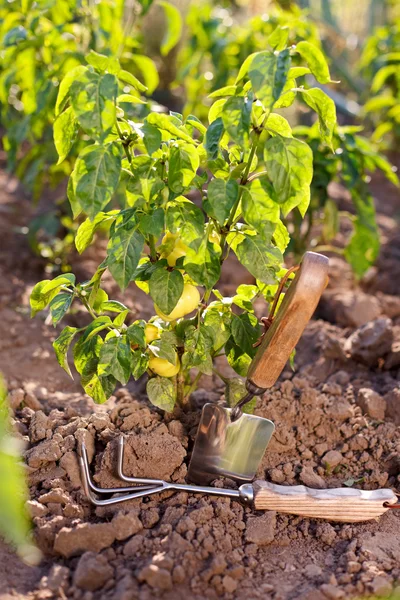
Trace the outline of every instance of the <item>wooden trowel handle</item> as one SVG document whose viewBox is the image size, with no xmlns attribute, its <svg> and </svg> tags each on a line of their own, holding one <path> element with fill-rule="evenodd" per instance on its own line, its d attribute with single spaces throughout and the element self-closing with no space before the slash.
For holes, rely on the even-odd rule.
<svg viewBox="0 0 400 600">
<path fill-rule="evenodd" d="M 371 491 L 365 491 L 349 488 L 321 489 L 312 489 L 301 485 L 297 486 L 283 486 L 264 481 L 255 481 L 253 485 L 254 493 L 254 507 L 258 510 L 274 510 L 285 513 L 315 518 L 321 518 L 332 521 L 347 522 L 358 522 L 370 520 L 378 517 L 389 509 L 388 505 L 396 503 L 397 498 L 391 489 L 383 489 Z"/>
<path fill-rule="evenodd" d="M 328 269 L 329 263 L 328 258 L 320 254 L 312 252 L 306 252 L 302 260 L 301 265 L 287 291 L 275 318 L 264 336 L 257 353 L 250 366 L 248 373 L 248 382 L 259 388 L 266 389 L 272 387 L 277 380 L 311 317 L 314 312 L 328 280 Z"/>
</svg>

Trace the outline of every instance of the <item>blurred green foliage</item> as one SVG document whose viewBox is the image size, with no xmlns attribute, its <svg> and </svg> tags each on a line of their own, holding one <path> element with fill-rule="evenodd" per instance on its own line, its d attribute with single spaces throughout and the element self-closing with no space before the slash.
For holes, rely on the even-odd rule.
<svg viewBox="0 0 400 600">
<path fill-rule="evenodd" d="M 26 502 L 28 498 L 28 491 L 25 479 L 24 467 L 21 461 L 20 452 L 20 443 L 12 434 L 9 417 L 9 407 L 7 401 L 7 389 L 3 378 L 0 374 L 0 500 L 0 533 L 6 541 L 14 545 L 22 558 L 28 562 L 35 563 L 40 557 L 39 551 L 33 546 L 30 536 L 30 521 L 26 507 Z"/>
</svg>

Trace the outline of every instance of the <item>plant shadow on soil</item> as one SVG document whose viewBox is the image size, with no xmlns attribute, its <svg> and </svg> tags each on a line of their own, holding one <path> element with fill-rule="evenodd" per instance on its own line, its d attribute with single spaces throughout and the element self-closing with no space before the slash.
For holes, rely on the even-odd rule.
<svg viewBox="0 0 400 600">
<path fill-rule="evenodd" d="M 257 598 L 319 600 L 376 596 L 387 597 L 400 580 L 400 514 L 390 510 L 377 522 L 361 524 L 338 524 L 267 512 L 255 512 L 227 499 L 168 493 L 108 509 L 91 507 L 82 494 L 76 455 L 77 445 L 85 438 L 96 482 L 103 487 L 121 484 L 114 477 L 116 439 L 121 432 L 128 434 L 125 468 L 127 474 L 171 479 L 183 483 L 200 412 L 166 415 L 148 405 L 141 382 L 119 390 L 105 406 L 95 406 L 57 365 L 50 344 L 58 333 L 39 319 L 29 320 L 28 296 L 31 286 L 42 277 L 43 262 L 33 257 L 19 228 L 26 226 L 30 206 L 16 186 L 1 171 L 0 228 L 0 322 L 1 370 L 7 379 L 17 432 L 27 440 L 26 455 L 35 538 L 46 556 L 39 567 L 24 567 L 5 545 L 0 546 L 0 598 L 72 598 L 76 600 L 147 599 Z M 384 245 L 378 263 L 357 286 L 346 264 L 340 259 L 331 259 L 331 279 L 316 316 L 308 327 L 298 347 L 295 373 L 287 366 L 277 384 L 258 402 L 257 414 L 275 420 L 276 432 L 256 476 L 286 485 L 304 484 L 316 488 L 341 486 L 344 482 L 368 489 L 400 486 L 400 265 L 399 226 L 400 198 L 377 180 L 374 189 L 385 208 L 377 207 Z M 198 409 L 206 401 L 219 401 L 224 391 L 216 380 L 203 378 L 193 400 Z M 103 249 L 100 243 L 82 257 L 73 256 L 74 270 L 83 277 L 89 274 Z M 236 262 L 229 262 L 222 284 L 229 295 L 244 280 Z M 151 315 L 151 305 L 145 295 L 131 291 L 126 304 L 138 314 Z M 108 279 L 106 291 L 119 297 L 114 284 Z M 86 316 L 78 312 L 73 318 L 78 325 Z M 343 242 L 344 229 L 338 237 L 338 246 Z M 230 370 L 221 360 L 220 370 Z"/>
</svg>

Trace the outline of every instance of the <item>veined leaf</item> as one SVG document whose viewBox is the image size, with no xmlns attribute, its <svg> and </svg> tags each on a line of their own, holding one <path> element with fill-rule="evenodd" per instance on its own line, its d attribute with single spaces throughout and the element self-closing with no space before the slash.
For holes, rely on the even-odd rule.
<svg viewBox="0 0 400 600">
<path fill-rule="evenodd" d="M 322 140 L 332 147 L 332 139 L 334 128 L 336 124 L 336 108 L 333 100 L 319 88 L 313 88 L 309 89 L 301 89 L 302 94 L 305 102 L 317 113 L 318 117 L 319 130 L 321 135 Z"/>
<path fill-rule="evenodd" d="M 193 328 L 185 337 L 185 350 L 182 359 L 182 366 L 188 370 L 194 367 L 198 368 L 198 370 L 205 374 L 212 375 L 212 367 L 211 350 L 213 346 L 213 330 L 206 326 L 201 324 L 199 328 Z"/>
<path fill-rule="evenodd" d="M 126 289 L 133 276 L 139 261 L 144 244 L 144 237 L 137 229 L 137 224 L 128 221 L 126 224 L 118 228 L 112 236 L 107 247 L 107 265 L 115 280 L 122 290 Z"/>
<path fill-rule="evenodd" d="M 150 294 L 155 304 L 160 308 L 163 313 L 167 315 L 171 313 L 175 307 L 182 294 L 184 285 L 183 277 L 179 270 L 169 271 L 160 267 L 154 271 L 149 281 L 149 286 Z"/>
<path fill-rule="evenodd" d="M 100 225 L 106 221 L 112 219 L 117 215 L 118 211 L 111 211 L 107 213 L 99 212 L 91 221 L 88 217 L 79 227 L 75 239 L 75 245 L 77 249 L 80 254 L 92 243 L 95 232 Z"/>
<path fill-rule="evenodd" d="M 165 56 L 176 46 L 180 39 L 182 30 L 182 19 L 180 11 L 170 3 L 164 0 L 158 0 L 158 4 L 164 9 L 167 24 L 165 36 L 161 44 L 161 54 Z"/>
<path fill-rule="evenodd" d="M 242 191 L 242 209 L 244 218 L 247 223 L 256 229 L 266 241 L 270 241 L 275 228 L 275 224 L 278 223 L 280 214 L 280 207 L 271 197 L 270 188 L 271 186 L 266 178 L 260 178 L 252 181 L 249 187 L 244 187 Z"/>
<path fill-rule="evenodd" d="M 173 118 L 169 115 L 162 114 L 158 113 L 150 113 L 146 118 L 145 122 L 146 122 L 160 130 L 168 133 L 172 138 L 185 141 L 190 144 L 195 145 L 197 144 L 185 130 L 183 126 L 179 127 L 173 122 Z"/>
<path fill-rule="evenodd" d="M 283 257 L 279 249 L 266 242 L 259 236 L 250 236 L 246 235 L 242 241 L 234 248 L 235 253 L 240 261 L 255 278 L 267 284 L 271 284 L 276 283 L 276 274 L 280 268 L 283 261 Z"/>
<path fill-rule="evenodd" d="M 203 203 L 206 211 L 208 215 L 214 218 L 222 225 L 224 224 L 230 213 L 238 197 L 239 191 L 239 187 L 235 179 L 231 179 L 227 181 L 217 178 L 213 178 L 208 185 L 208 191 L 207 198 Z"/>
<path fill-rule="evenodd" d="M 280 204 L 285 217 L 293 208 L 298 207 L 303 217 L 309 205 L 310 197 L 310 188 L 313 172 L 313 157 L 311 149 L 307 144 L 294 138 L 286 138 L 277 136 L 268 140 L 265 146 L 265 161 L 269 177 L 272 183 L 274 191 L 274 200 Z"/>
<path fill-rule="evenodd" d="M 169 231 L 173 233 L 179 233 L 180 237 L 185 244 L 189 244 L 203 235 L 204 225 L 204 216 L 202 211 L 193 203 L 181 195 L 173 201 L 168 203 L 166 214 L 166 226 Z"/>
<path fill-rule="evenodd" d="M 56 118 L 53 128 L 54 141 L 59 157 L 57 164 L 60 164 L 68 155 L 75 140 L 78 128 L 77 127 L 77 120 L 71 106 Z"/>
<path fill-rule="evenodd" d="M 246 145 L 249 139 L 250 121 L 252 103 L 249 98 L 242 96 L 233 96 L 228 99 L 223 106 L 221 115 L 225 131 L 227 132 L 233 141 L 240 145 Z"/>
<path fill-rule="evenodd" d="M 65 75 L 60 84 L 56 103 L 55 110 L 55 115 L 56 117 L 63 111 L 68 100 L 69 99 L 70 89 L 72 85 L 76 79 L 82 76 L 88 71 L 87 66 L 79 65 L 74 68 Z"/>
<path fill-rule="evenodd" d="M 108 339 L 101 347 L 97 372 L 99 376 L 111 375 L 121 383 L 125 385 L 129 380 L 131 373 L 132 360 L 131 359 L 131 350 L 129 342 L 128 343 L 125 335 Z"/>
<path fill-rule="evenodd" d="M 197 150 L 193 146 L 186 144 L 181 144 L 171 147 L 170 154 L 168 174 L 168 185 L 173 192 L 177 194 L 181 193 L 189 187 L 195 176 L 199 165 L 199 156 Z"/>
<path fill-rule="evenodd" d="M 72 374 L 69 366 L 67 356 L 69 348 L 78 330 L 77 328 L 68 326 L 63 329 L 63 330 L 58 338 L 53 342 L 53 346 L 56 356 L 57 360 L 60 365 L 67 373 L 72 379 Z"/>
<path fill-rule="evenodd" d="M 67 293 L 64 292 L 56 295 L 51 301 L 49 305 L 52 321 L 53 325 L 56 326 L 65 315 L 69 309 L 72 303 L 73 298 L 73 294 Z"/>
<path fill-rule="evenodd" d="M 262 103 L 266 110 L 271 110 L 283 91 L 286 81 L 291 62 L 290 54 L 288 48 L 277 54 L 273 52 L 264 51 L 256 54 L 251 62 L 249 69 L 249 75 L 253 90 L 256 96 Z"/>
<path fill-rule="evenodd" d="M 97 139 L 101 141 L 106 138 L 115 124 L 116 118 L 116 112 L 115 103 L 118 91 L 118 83 L 115 75 L 108 73 L 100 75 L 87 69 L 85 72 L 77 76 L 70 89 L 71 104 L 76 117 L 80 125 L 85 132 Z"/>
<path fill-rule="evenodd" d="M 217 117 L 209 126 L 206 133 L 205 138 L 205 147 L 209 159 L 213 159 L 217 158 L 219 150 L 219 144 L 223 135 L 224 131 L 224 125 L 221 117 Z"/>
<path fill-rule="evenodd" d="M 153 377 L 148 380 L 146 390 L 148 396 L 153 405 L 167 412 L 172 412 L 174 408 L 176 400 L 176 386 L 169 378 L 159 377 Z"/>
<path fill-rule="evenodd" d="M 221 251 L 215 250 L 214 245 L 209 242 L 207 236 L 194 241 L 187 251 L 184 261 L 184 266 L 186 271 L 198 285 L 204 285 L 207 289 L 211 289 L 218 280 L 220 276 L 221 267 L 220 262 L 220 257 Z"/>
<path fill-rule="evenodd" d="M 248 313 L 244 313 L 240 315 L 233 315 L 231 326 L 232 335 L 235 342 L 244 352 L 250 356 L 255 355 L 255 349 L 252 345 L 258 340 L 260 333 L 260 329 L 257 318 L 255 316 Z"/>
<path fill-rule="evenodd" d="M 296 46 L 296 50 L 306 62 L 311 72 L 320 83 L 324 84 L 332 81 L 330 75 L 329 68 L 324 55 L 318 47 L 306 41 L 300 41 Z"/>
<path fill-rule="evenodd" d="M 99 212 L 105 208 L 111 199 L 114 192 L 118 184 L 121 170 L 121 157 L 119 148 L 116 144 L 112 143 L 105 146 L 95 145 L 87 146 L 80 154 L 76 162 L 75 167 L 71 175 L 71 188 L 67 191 L 72 195 L 75 202 L 78 202 L 84 212 L 93 220 Z"/>
</svg>

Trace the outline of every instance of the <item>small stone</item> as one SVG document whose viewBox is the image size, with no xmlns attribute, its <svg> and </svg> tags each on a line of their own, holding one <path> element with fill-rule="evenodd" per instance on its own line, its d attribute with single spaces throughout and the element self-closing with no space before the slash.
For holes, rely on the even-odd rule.
<svg viewBox="0 0 400 600">
<path fill-rule="evenodd" d="M 238 584 L 238 582 L 228 575 L 225 575 L 222 580 L 222 584 L 224 588 L 227 593 L 232 593 L 236 591 Z"/>
<path fill-rule="evenodd" d="M 19 408 L 23 401 L 25 396 L 25 392 L 22 388 L 18 388 L 11 391 L 8 396 L 8 402 L 10 406 L 14 412 Z"/>
<path fill-rule="evenodd" d="M 114 517 L 111 522 L 115 536 L 116 540 L 124 540 L 139 532 L 143 527 L 141 522 L 136 511 L 131 511 L 125 514 L 122 512 L 118 512 Z"/>
<path fill-rule="evenodd" d="M 321 489 L 325 489 L 327 486 L 323 478 L 318 475 L 310 466 L 307 466 L 302 469 L 300 476 L 301 481 L 307 486 L 313 488 Z"/>
<path fill-rule="evenodd" d="M 150 587 L 154 588 L 158 588 L 164 590 L 168 590 L 172 589 L 172 578 L 170 572 L 165 569 L 160 568 L 154 564 L 150 564 L 142 569 L 141 570 L 138 575 L 138 581 L 145 581 Z"/>
<path fill-rule="evenodd" d="M 172 571 L 174 565 L 174 561 L 171 556 L 170 556 L 164 552 L 160 552 L 153 556 L 152 560 L 152 564 L 154 564 L 160 568 L 167 569 L 168 571 Z"/>
<path fill-rule="evenodd" d="M 29 428 L 29 436 L 31 442 L 36 443 L 46 438 L 46 432 L 49 427 L 49 420 L 43 411 L 39 410 L 32 416 Z"/>
<path fill-rule="evenodd" d="M 76 452 L 70 451 L 64 454 L 61 459 L 59 465 L 65 470 L 72 485 L 72 489 L 77 489 L 81 487 L 80 471 Z"/>
<path fill-rule="evenodd" d="M 134 535 L 125 545 L 123 551 L 124 556 L 131 557 L 135 556 L 143 546 L 144 538 L 142 535 Z"/>
<path fill-rule="evenodd" d="M 42 410 L 43 407 L 41 403 L 33 393 L 27 392 L 24 399 L 24 404 L 36 412 Z"/>
<path fill-rule="evenodd" d="M 339 451 L 332 450 L 328 452 L 323 456 L 322 461 L 326 466 L 326 467 L 330 469 L 334 468 L 340 464 L 343 460 L 343 456 L 342 455 Z"/>
<path fill-rule="evenodd" d="M 342 423 L 354 416 L 354 409 L 348 401 L 344 400 L 339 400 L 337 403 L 336 401 L 327 409 L 327 413 L 336 421 Z"/>
<path fill-rule="evenodd" d="M 315 444 L 315 451 L 318 456 L 322 456 L 323 455 L 327 452 L 328 448 L 328 445 L 325 443 Z"/>
<path fill-rule="evenodd" d="M 51 440 L 47 440 L 40 443 L 26 453 L 28 465 L 34 468 L 38 468 L 43 466 L 50 462 L 58 461 L 61 458 L 62 454 L 60 447 L 56 440 L 52 439 Z"/>
<path fill-rule="evenodd" d="M 400 425 L 400 388 L 395 388 L 386 394 L 384 398 L 386 402 L 387 407 L 386 414 L 387 418 L 392 419 L 397 427 Z"/>
<path fill-rule="evenodd" d="M 70 496 L 60 488 L 55 488 L 45 494 L 41 495 L 38 499 L 40 503 L 45 504 L 53 503 L 65 505 L 71 502 Z"/>
<path fill-rule="evenodd" d="M 312 563 L 307 565 L 304 568 L 304 574 L 309 578 L 318 578 L 322 573 L 322 569 L 317 565 Z"/>
<path fill-rule="evenodd" d="M 158 508 L 154 507 L 144 510 L 141 511 L 140 518 L 142 522 L 144 528 L 150 529 L 151 528 L 160 520 L 160 512 Z"/>
<path fill-rule="evenodd" d="M 35 500 L 30 500 L 26 502 L 26 504 L 28 511 L 32 518 L 36 517 L 40 517 L 46 515 L 48 512 L 48 508 L 39 502 Z"/>
<path fill-rule="evenodd" d="M 330 546 L 333 544 L 336 539 L 336 533 L 333 527 L 328 523 L 319 523 L 316 530 L 316 537 L 326 544 Z"/>
<path fill-rule="evenodd" d="M 85 552 L 80 558 L 73 577 L 73 583 L 82 589 L 92 591 L 100 589 L 114 574 L 113 568 L 108 563 L 105 557 L 101 555 L 97 555 L 92 552 Z"/>
<path fill-rule="evenodd" d="M 331 584 L 323 584 L 320 589 L 323 594 L 328 598 L 331 600 L 339 600 L 345 596 L 345 595 L 344 591 L 339 589 L 335 586 Z"/>
<path fill-rule="evenodd" d="M 349 561 L 347 564 L 347 572 L 350 573 L 358 573 L 361 569 L 361 564 L 355 561 Z"/>
<path fill-rule="evenodd" d="M 350 354 L 353 359 L 370 367 L 378 366 L 378 360 L 390 352 L 393 341 L 393 326 L 390 318 L 378 318 L 366 324 L 359 328 L 346 340 L 345 349 Z"/>
<path fill-rule="evenodd" d="M 64 527 L 59 531 L 55 538 L 54 547 L 55 552 L 60 554 L 68 558 L 75 555 L 78 555 L 85 551 L 90 550 L 98 552 L 112 545 L 115 540 L 115 533 L 112 523 L 82 523 L 73 528 Z"/>
<path fill-rule="evenodd" d="M 172 577 L 173 583 L 175 583 L 179 584 L 184 582 L 186 578 L 186 574 L 185 570 L 181 565 L 177 565 L 173 570 L 172 573 Z"/>
<path fill-rule="evenodd" d="M 386 400 L 378 394 L 372 390 L 368 388 L 361 388 L 358 393 L 356 402 L 361 408 L 363 412 L 367 414 L 372 418 L 378 420 L 384 420 L 385 416 L 386 406 Z"/>
<path fill-rule="evenodd" d="M 63 510 L 63 515 L 68 518 L 77 518 L 81 519 L 84 517 L 84 513 L 83 509 L 80 505 L 72 503 L 68 503 Z"/>
<path fill-rule="evenodd" d="M 392 589 L 392 585 L 391 580 L 387 577 L 383 575 L 379 575 L 372 580 L 370 584 L 371 589 L 374 595 L 380 598 L 387 598 L 391 595 Z"/>
<path fill-rule="evenodd" d="M 285 481 L 285 477 L 284 473 L 280 470 L 276 468 L 274 468 L 269 471 L 269 475 L 272 481 L 279 484 L 279 483 L 283 483 Z"/>
<path fill-rule="evenodd" d="M 65 591 L 67 587 L 70 573 L 68 568 L 60 565 L 53 565 L 50 570 L 47 576 L 43 577 L 40 582 L 40 588 L 46 590 L 46 589 L 51 590 L 54 594 L 58 594 L 61 598 L 61 590 Z M 65 594 L 62 595 L 65 597 Z"/>
<path fill-rule="evenodd" d="M 262 546 L 269 544 L 274 540 L 276 523 L 276 511 L 267 511 L 261 516 L 257 516 L 249 517 L 246 526 L 246 531 L 245 533 L 246 541 L 252 543 Z"/>
</svg>

